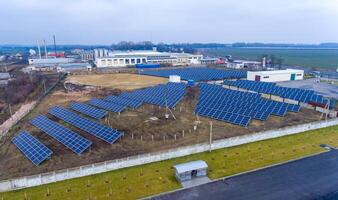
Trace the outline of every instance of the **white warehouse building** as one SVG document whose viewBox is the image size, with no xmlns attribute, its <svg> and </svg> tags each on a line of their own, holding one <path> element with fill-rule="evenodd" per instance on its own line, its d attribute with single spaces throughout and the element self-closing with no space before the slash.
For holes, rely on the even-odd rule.
<svg viewBox="0 0 338 200">
<path fill-rule="evenodd" d="M 279 82 L 297 80 L 303 80 L 304 74 L 304 70 L 291 69 L 287 69 L 285 70 L 263 71 L 248 71 L 247 74 L 247 80 L 255 81 L 268 82 Z"/>
<path fill-rule="evenodd" d="M 201 64 L 201 60 L 203 59 L 203 55 L 196 55 L 184 53 L 172 53 L 152 51 L 125 51 L 123 52 L 110 52 L 108 56 L 96 59 L 96 64 L 98 68 L 109 67 L 120 67 L 133 66 L 137 64 L 144 64 L 148 63 L 155 64 L 165 64 L 180 65 Z"/>
</svg>

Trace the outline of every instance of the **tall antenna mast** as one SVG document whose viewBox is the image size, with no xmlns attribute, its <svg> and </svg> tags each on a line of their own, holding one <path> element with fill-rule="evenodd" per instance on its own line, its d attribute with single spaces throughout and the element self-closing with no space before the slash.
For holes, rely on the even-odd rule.
<svg viewBox="0 0 338 200">
<path fill-rule="evenodd" d="M 56 42 L 55 35 L 53 35 L 54 47 L 55 58 L 56 57 L 57 57 Z"/>
</svg>

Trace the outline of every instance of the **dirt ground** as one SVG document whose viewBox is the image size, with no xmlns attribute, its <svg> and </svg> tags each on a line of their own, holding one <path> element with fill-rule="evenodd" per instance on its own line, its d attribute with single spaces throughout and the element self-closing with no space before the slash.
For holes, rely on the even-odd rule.
<svg viewBox="0 0 338 200">
<path fill-rule="evenodd" d="M 95 86 L 114 88 L 118 87 L 119 88 L 125 90 L 129 90 L 142 88 L 169 82 L 167 78 L 154 77 L 150 76 L 145 76 L 134 74 L 121 73 L 117 73 L 115 74 L 102 74 L 80 75 L 72 75 L 67 78 L 67 81 L 73 82 L 77 82 L 81 84 Z"/>
<path fill-rule="evenodd" d="M 213 139 L 219 139 L 242 135 L 250 133 L 314 121 L 319 119 L 319 113 L 306 109 L 302 109 L 300 113 L 289 113 L 284 118 L 272 116 L 265 122 L 261 122 L 256 120 L 252 121 L 249 127 L 245 128 L 214 120 L 202 117 L 198 117 L 193 114 L 198 95 L 198 88 L 189 88 L 184 98 L 177 106 L 175 110 L 171 110 L 173 115 L 165 109 L 154 106 L 148 104 L 144 104 L 136 110 L 128 109 L 119 115 L 111 113 L 107 119 L 100 120 L 103 123 L 109 125 L 114 128 L 124 132 L 125 136 L 115 144 L 110 145 L 102 141 L 47 114 L 48 108 L 54 105 L 59 105 L 66 106 L 72 101 L 86 101 L 93 97 L 102 97 L 112 94 L 117 94 L 121 91 L 110 89 L 95 89 L 87 91 L 67 92 L 60 86 L 53 93 L 43 100 L 43 102 L 30 114 L 10 131 L 11 135 L 0 143 L 0 180 L 27 175 L 31 175 L 56 170 L 80 166 L 83 165 L 145 153 L 169 149 L 177 147 L 206 142 L 209 140 L 209 122 L 213 121 Z M 39 114 L 45 114 L 50 118 L 68 127 L 93 142 L 91 149 L 78 156 L 58 142 L 34 127 L 28 121 Z M 46 161 L 41 165 L 36 167 L 27 159 L 21 153 L 9 140 L 21 130 L 26 130 L 30 132 L 53 151 L 51 159 Z M 164 117 L 166 113 L 170 114 L 169 120 Z M 194 130 L 194 125 L 197 125 L 197 130 Z"/>
</svg>

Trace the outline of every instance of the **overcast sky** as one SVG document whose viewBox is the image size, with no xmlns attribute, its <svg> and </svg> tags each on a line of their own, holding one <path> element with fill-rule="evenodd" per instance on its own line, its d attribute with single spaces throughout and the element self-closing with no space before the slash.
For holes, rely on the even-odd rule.
<svg viewBox="0 0 338 200">
<path fill-rule="evenodd" d="M 121 41 L 130 41 L 177 42 L 217 42 L 221 43 L 244 42 L 302 43 L 338 42 L 338 0 L 0 0 L 0 44 L 35 44 L 38 39 L 44 39 L 52 43 L 52 35 L 56 34 L 58 44 L 109 44 Z"/>
</svg>

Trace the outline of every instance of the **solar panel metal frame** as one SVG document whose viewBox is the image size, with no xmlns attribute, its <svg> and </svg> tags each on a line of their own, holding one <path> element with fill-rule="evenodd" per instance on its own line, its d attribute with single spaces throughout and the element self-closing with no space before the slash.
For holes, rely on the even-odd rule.
<svg viewBox="0 0 338 200">
<path fill-rule="evenodd" d="M 142 101 L 141 101 L 134 99 L 130 99 L 119 96 L 118 96 L 111 95 L 107 97 L 103 100 L 107 101 L 122 105 L 130 107 L 134 109 L 135 109 L 141 106 L 142 105 Z"/>
<path fill-rule="evenodd" d="M 10 141 L 23 153 L 26 158 L 30 160 L 33 164 L 37 166 L 47 159 L 50 158 L 53 153 L 52 150 L 47 147 L 41 142 L 30 134 L 30 133 L 26 131 L 22 131 Z"/>
<path fill-rule="evenodd" d="M 91 146 L 92 142 L 88 140 L 80 135 L 69 129 L 51 120 L 45 116 L 41 115 L 38 116 L 31 120 L 31 124 L 33 125 L 47 134 L 77 154 L 81 154 L 82 153 Z"/>
<path fill-rule="evenodd" d="M 117 141 L 121 136 L 122 138 L 123 133 L 104 125 L 93 121 L 83 117 L 67 109 L 60 106 L 56 106 L 51 108 L 50 108 L 48 112 L 52 115 L 78 128 L 104 141 L 110 144 L 112 144 Z"/>
<path fill-rule="evenodd" d="M 117 104 L 112 102 L 103 100 L 101 99 L 94 98 L 87 102 L 90 105 L 109 111 L 116 113 L 120 113 L 126 109 L 126 106 L 124 105 Z"/>
<path fill-rule="evenodd" d="M 75 102 L 71 102 L 71 104 L 69 106 L 71 109 L 81 113 L 85 115 L 98 120 L 104 118 L 108 113 L 107 111 L 99 109 L 83 103 Z"/>
</svg>

